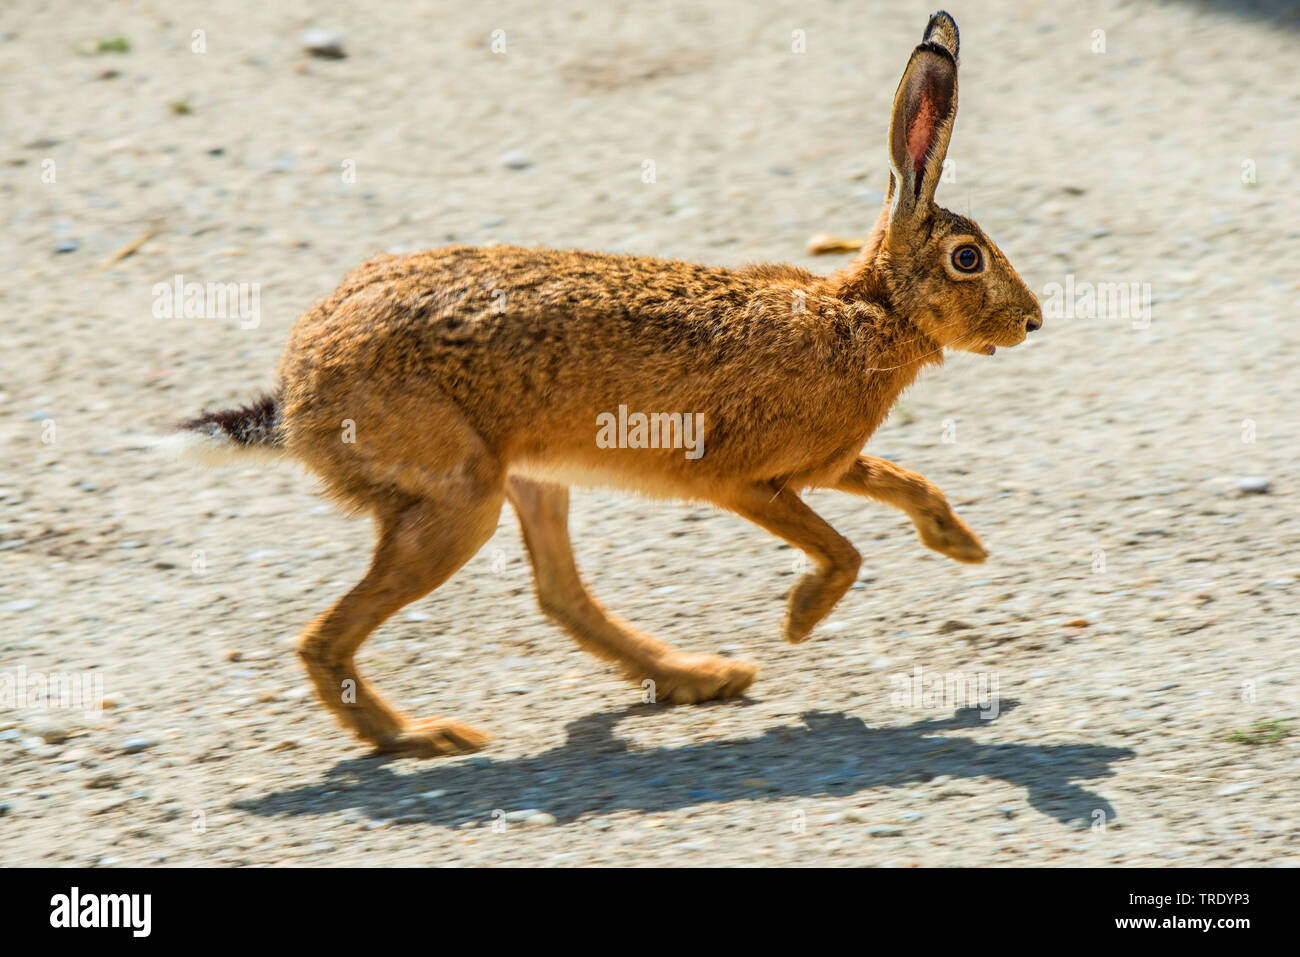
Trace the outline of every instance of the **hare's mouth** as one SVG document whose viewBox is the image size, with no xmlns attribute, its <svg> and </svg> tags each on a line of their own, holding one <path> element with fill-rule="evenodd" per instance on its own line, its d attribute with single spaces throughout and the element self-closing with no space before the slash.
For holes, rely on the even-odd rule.
<svg viewBox="0 0 1300 957">
<path fill-rule="evenodd" d="M 993 355 L 996 351 L 997 347 L 984 336 L 969 335 L 961 337 L 956 341 L 949 344 L 948 348 L 979 355 Z"/>
<path fill-rule="evenodd" d="M 1029 332 L 1041 326 L 1041 319 L 1032 325 L 1022 319 L 1014 320 L 1008 324 L 999 324 L 991 329 L 985 330 L 978 338 L 983 341 L 970 350 L 985 355 L 993 355 L 998 347 L 1009 348 L 1017 346 L 1024 342 Z"/>
</svg>

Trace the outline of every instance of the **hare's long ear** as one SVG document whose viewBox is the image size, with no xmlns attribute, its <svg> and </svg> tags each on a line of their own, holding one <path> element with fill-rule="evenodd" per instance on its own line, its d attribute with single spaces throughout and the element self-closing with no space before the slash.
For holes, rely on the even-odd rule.
<svg viewBox="0 0 1300 957">
<path fill-rule="evenodd" d="M 956 26 L 946 14 L 936 14 L 926 32 L 931 39 L 915 47 L 896 92 L 889 132 L 891 163 L 895 186 L 890 221 L 894 222 L 927 212 L 934 198 L 957 110 Z M 949 38 L 952 44 L 952 51 L 945 43 Z M 950 36 L 946 24 L 951 24 Z"/>
</svg>

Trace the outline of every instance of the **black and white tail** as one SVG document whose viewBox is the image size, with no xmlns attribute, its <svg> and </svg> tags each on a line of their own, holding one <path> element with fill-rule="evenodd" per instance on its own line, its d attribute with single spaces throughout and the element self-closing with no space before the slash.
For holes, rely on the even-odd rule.
<svg viewBox="0 0 1300 957">
<path fill-rule="evenodd" d="M 203 413 L 179 425 L 179 431 L 168 438 L 166 444 L 179 452 L 198 459 L 206 464 L 219 464 L 223 462 L 246 462 L 251 453 L 279 458 L 283 450 L 283 441 L 280 432 L 280 399 L 278 394 L 264 394 L 248 405 L 235 408 Z"/>
</svg>

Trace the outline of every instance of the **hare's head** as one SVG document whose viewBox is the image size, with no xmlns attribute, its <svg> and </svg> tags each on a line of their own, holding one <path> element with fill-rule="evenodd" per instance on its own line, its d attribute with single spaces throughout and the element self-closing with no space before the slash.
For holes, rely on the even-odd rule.
<svg viewBox="0 0 1300 957">
<path fill-rule="evenodd" d="M 1043 323 L 1039 302 L 1001 252 L 973 221 L 935 205 L 934 194 L 944 169 L 944 161 L 957 110 L 958 29 L 950 14 L 941 11 L 931 17 L 922 42 L 914 50 L 896 92 L 889 134 L 892 173 L 886 207 L 866 253 L 876 274 L 885 283 L 891 305 L 940 346 L 991 355 L 997 346 L 1014 346 Z"/>
</svg>

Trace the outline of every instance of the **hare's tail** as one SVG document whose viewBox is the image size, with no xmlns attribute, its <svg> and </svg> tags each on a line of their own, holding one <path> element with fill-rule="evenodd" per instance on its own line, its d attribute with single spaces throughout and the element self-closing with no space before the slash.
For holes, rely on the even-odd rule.
<svg viewBox="0 0 1300 957">
<path fill-rule="evenodd" d="M 179 425 L 177 431 L 167 438 L 164 444 L 179 452 L 207 464 L 219 464 L 223 462 L 246 463 L 251 455 L 279 458 L 285 452 L 280 423 L 281 398 L 277 392 L 262 395 L 249 404 L 240 407 L 204 413 Z"/>
</svg>

